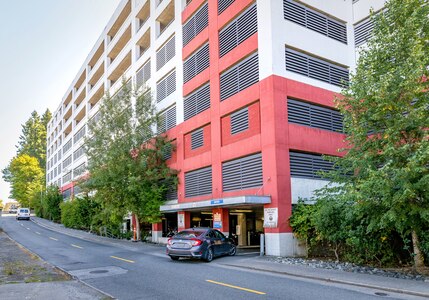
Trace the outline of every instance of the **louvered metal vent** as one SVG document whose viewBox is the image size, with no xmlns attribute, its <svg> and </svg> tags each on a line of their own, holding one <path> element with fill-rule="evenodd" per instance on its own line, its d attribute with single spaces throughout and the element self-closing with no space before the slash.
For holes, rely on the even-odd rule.
<svg viewBox="0 0 429 300">
<path fill-rule="evenodd" d="M 183 26 L 183 46 L 185 46 L 194 38 L 204 29 L 208 26 L 208 3 L 205 3 Z"/>
<path fill-rule="evenodd" d="M 168 201 L 173 200 L 177 200 L 178 198 L 177 186 L 175 185 L 169 185 L 166 192 L 166 200 Z"/>
<path fill-rule="evenodd" d="M 341 67 L 320 59 L 311 56 L 288 48 L 287 47 L 285 51 L 286 69 L 287 71 L 291 71 L 305 76 L 323 81 L 341 87 L 348 83 L 349 79 L 349 73 L 347 68 Z"/>
<path fill-rule="evenodd" d="M 355 47 L 357 47 L 367 42 L 372 35 L 372 32 L 374 28 L 374 23 L 372 18 L 369 18 L 355 25 L 354 27 Z"/>
<path fill-rule="evenodd" d="M 165 111 L 166 112 L 161 113 L 159 117 L 158 128 L 157 133 L 162 133 L 176 126 L 176 107 L 175 105 L 170 108 Z"/>
<path fill-rule="evenodd" d="M 332 170 L 333 166 L 333 162 L 330 162 L 323 159 L 321 155 L 304 153 L 294 152 L 290 151 L 290 168 L 292 177 L 308 178 L 317 179 L 322 179 L 318 173 L 320 171 L 328 171 Z"/>
<path fill-rule="evenodd" d="M 232 114 L 231 115 L 231 135 L 233 135 L 239 133 L 248 129 L 249 128 L 248 107 L 246 107 Z"/>
<path fill-rule="evenodd" d="M 222 163 L 222 179 L 223 191 L 242 190 L 262 186 L 263 182 L 262 165 L 262 158 L 261 153 L 248 156 L 227 162 Z"/>
<path fill-rule="evenodd" d="M 212 192 L 212 166 L 193 171 L 187 172 L 185 174 L 185 197 L 192 197 L 211 194 Z"/>
<path fill-rule="evenodd" d="M 156 54 L 157 66 L 156 64 L 157 70 L 157 71 L 163 67 L 167 62 L 175 56 L 175 36 L 173 36 L 169 41 L 165 43 L 163 47 L 158 50 Z"/>
<path fill-rule="evenodd" d="M 191 56 L 183 63 L 183 70 L 184 74 L 183 77 L 184 83 L 188 82 L 190 80 L 207 68 L 208 68 L 210 63 L 209 52 L 209 44 L 205 44 Z"/>
<path fill-rule="evenodd" d="M 176 90 L 176 74 L 175 69 L 174 71 L 167 75 L 167 76 L 157 83 L 157 102 L 161 101 L 171 94 Z"/>
<path fill-rule="evenodd" d="M 259 78 L 258 57 L 258 53 L 255 53 L 250 56 L 233 67 L 226 71 L 220 75 L 220 100 L 222 101 L 258 82 Z"/>
<path fill-rule="evenodd" d="M 150 79 L 151 75 L 151 62 L 149 59 L 143 66 L 136 74 L 136 87 L 137 89 L 147 82 Z"/>
<path fill-rule="evenodd" d="M 73 143 L 76 143 L 77 142 L 85 136 L 86 131 L 86 127 L 85 125 L 74 135 L 73 139 Z"/>
<path fill-rule="evenodd" d="M 204 133 L 203 128 L 200 128 L 191 133 L 191 149 L 193 150 L 203 146 L 204 144 Z"/>
<path fill-rule="evenodd" d="M 219 52 L 220 58 L 226 54 L 236 47 L 255 33 L 257 32 L 257 11 L 256 4 L 254 4 L 238 17 L 229 25 L 219 33 Z"/>
<path fill-rule="evenodd" d="M 184 100 L 184 119 L 185 121 L 209 108 L 210 108 L 210 83 L 206 84 L 188 96 Z"/>
<path fill-rule="evenodd" d="M 166 145 L 162 151 L 163 159 L 166 160 L 167 160 L 172 158 L 172 148 L 171 144 L 167 145 Z"/>
<path fill-rule="evenodd" d="M 319 106 L 297 100 L 287 99 L 288 113 L 288 121 L 292 123 L 323 129 L 338 132 L 343 132 L 343 116 L 336 110 Z"/>
<path fill-rule="evenodd" d="M 291 0 L 283 0 L 284 16 L 285 19 L 293 22 L 324 35 L 341 42 L 347 45 L 347 33 L 346 24 L 340 22 L 336 20 L 318 12 L 296 2 Z"/>
<path fill-rule="evenodd" d="M 224 11 L 233 3 L 234 3 L 235 0 L 218 0 L 218 15 L 219 15 Z"/>
</svg>

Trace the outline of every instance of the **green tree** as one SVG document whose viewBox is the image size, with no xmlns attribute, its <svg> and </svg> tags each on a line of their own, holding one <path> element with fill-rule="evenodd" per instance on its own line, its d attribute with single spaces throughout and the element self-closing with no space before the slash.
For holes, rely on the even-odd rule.
<svg viewBox="0 0 429 300">
<path fill-rule="evenodd" d="M 55 222 L 60 222 L 61 218 L 61 214 L 60 205 L 63 201 L 63 198 L 61 193 L 58 187 L 56 186 L 50 185 L 46 190 L 42 198 L 42 203 L 43 213 L 44 217 L 49 219 Z"/>
<path fill-rule="evenodd" d="M 28 207 L 30 204 L 30 200 L 36 190 L 40 189 L 44 181 L 44 173 L 39 164 L 37 159 L 26 154 L 22 154 L 12 159 L 7 169 L 3 170 L 3 178 L 11 184 L 11 196 L 15 199 L 24 207 Z"/>
<path fill-rule="evenodd" d="M 347 145 L 344 158 L 337 161 L 339 170 L 331 173 L 331 178 L 340 185 L 326 189 L 321 194 L 321 198 L 342 199 L 367 213 L 367 232 L 375 232 L 381 230 L 388 232 L 397 231 L 408 245 L 407 239 L 411 239 L 412 251 L 415 267 L 420 268 L 424 266 L 423 254 L 420 245 L 420 238 L 427 233 L 423 230 L 429 226 L 429 142 L 428 138 L 429 102 L 429 66 L 429 5 L 426 0 L 391 0 L 386 2 L 386 11 L 374 17 L 375 29 L 366 49 L 361 51 L 356 70 L 348 87 L 343 91 L 341 99 L 337 99 L 338 106 L 344 116 Z M 343 176 L 347 173 L 352 175 Z"/>
<path fill-rule="evenodd" d="M 159 206 L 163 203 L 165 192 L 169 185 L 176 184 L 176 172 L 168 167 L 163 158 L 163 152 L 172 147 L 165 136 L 155 134 L 153 129 L 157 123 L 158 118 L 153 101 L 149 93 L 139 94 L 130 90 L 128 86 L 124 84 L 120 92 L 112 97 L 108 95 L 104 98 L 99 110 L 97 120 L 89 123 L 89 136 L 85 139 L 86 151 L 89 163 L 88 167 L 90 178 L 85 185 L 88 189 L 93 191 L 98 202 L 102 204 L 102 208 L 111 210 L 114 216 L 121 215 L 131 212 L 137 217 L 137 237 L 140 237 L 139 221 L 155 222 L 160 220 Z"/>
</svg>

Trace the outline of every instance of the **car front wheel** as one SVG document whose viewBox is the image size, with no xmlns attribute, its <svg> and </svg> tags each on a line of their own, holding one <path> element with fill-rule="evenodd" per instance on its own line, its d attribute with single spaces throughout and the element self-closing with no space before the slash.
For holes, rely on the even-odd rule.
<svg viewBox="0 0 429 300">
<path fill-rule="evenodd" d="M 234 256 L 236 253 L 236 246 L 234 245 L 232 245 L 230 250 L 228 254 L 230 256 Z"/>
<path fill-rule="evenodd" d="M 213 259 L 213 250 L 210 248 L 208 248 L 206 252 L 205 261 L 207 262 L 211 262 Z"/>
</svg>

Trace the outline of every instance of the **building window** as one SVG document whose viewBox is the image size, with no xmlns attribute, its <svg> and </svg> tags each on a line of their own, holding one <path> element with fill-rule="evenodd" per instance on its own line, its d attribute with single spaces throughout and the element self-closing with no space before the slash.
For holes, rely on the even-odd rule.
<svg viewBox="0 0 429 300">
<path fill-rule="evenodd" d="M 254 4 L 238 17 L 229 25 L 221 31 L 219 33 L 219 56 L 222 57 L 257 32 L 257 11 L 256 4 Z"/>
<path fill-rule="evenodd" d="M 176 71 L 174 70 L 157 83 L 156 87 L 157 89 L 157 102 L 161 102 L 163 100 L 168 96 L 173 93 L 176 89 Z"/>
<path fill-rule="evenodd" d="M 185 46 L 203 30 L 208 26 L 208 3 L 205 3 L 183 26 L 183 46 Z"/>
<path fill-rule="evenodd" d="M 157 71 L 160 69 L 169 61 L 175 56 L 175 36 L 173 36 L 170 40 L 165 43 L 156 53 L 156 63 Z"/>
<path fill-rule="evenodd" d="M 85 172 L 86 168 L 86 167 L 85 163 L 83 163 L 77 167 L 73 170 L 73 177 L 75 178 L 79 176 Z"/>
<path fill-rule="evenodd" d="M 147 82 L 151 77 L 151 62 L 150 60 L 146 62 L 138 72 L 137 70 L 136 77 L 136 87 L 137 89 Z"/>
<path fill-rule="evenodd" d="M 73 155 L 73 159 L 76 160 L 82 156 L 83 156 L 85 151 L 83 146 L 79 147 L 76 151 L 74 151 Z"/>
<path fill-rule="evenodd" d="M 166 145 L 162 151 L 162 154 L 163 160 L 167 160 L 172 158 L 172 146 L 173 145 L 169 144 L 167 145 Z"/>
<path fill-rule="evenodd" d="M 212 166 L 200 169 L 188 172 L 185 173 L 185 197 L 192 197 L 204 195 L 208 195 L 212 193 Z"/>
<path fill-rule="evenodd" d="M 64 160 L 62 164 L 64 170 L 66 168 L 71 164 L 72 160 L 72 157 L 71 155 L 69 156 Z"/>
<path fill-rule="evenodd" d="M 231 115 L 231 135 L 233 135 L 244 131 L 248 129 L 249 128 L 248 107 L 246 107 L 232 114 Z"/>
<path fill-rule="evenodd" d="M 210 108 L 210 83 L 207 84 L 198 89 L 184 99 L 184 119 L 185 121 L 198 114 Z"/>
<path fill-rule="evenodd" d="M 197 75 L 209 67 L 210 63 L 209 50 L 209 44 L 207 43 L 199 49 L 183 63 L 183 79 L 184 83 L 189 81 Z"/>
<path fill-rule="evenodd" d="M 318 154 L 312 154 L 289 151 L 290 159 L 290 167 L 291 177 L 295 177 L 313 179 L 322 179 L 319 173 L 321 171 L 329 171 L 333 169 L 333 162 L 327 161 L 323 159 L 322 155 Z"/>
<path fill-rule="evenodd" d="M 70 198 L 71 196 L 71 188 L 67 189 L 62 192 L 63 200 L 66 200 Z M 63 179 L 63 183 L 65 182 Z"/>
<path fill-rule="evenodd" d="M 346 24 L 342 22 L 336 20 L 321 13 L 311 9 L 307 7 L 292 0 L 283 0 L 284 15 L 284 19 L 288 20 L 324 35 L 331 38 L 341 42 L 347 45 L 347 35 Z"/>
<path fill-rule="evenodd" d="M 204 132 L 203 128 L 201 128 L 196 130 L 191 133 L 191 149 L 194 150 L 203 146 L 204 144 Z"/>
<path fill-rule="evenodd" d="M 231 4 L 235 2 L 235 0 L 218 0 L 218 15 L 219 15 L 227 9 Z"/>
<path fill-rule="evenodd" d="M 331 108 L 327 108 L 301 101 L 290 99 L 287 100 L 288 114 L 288 122 L 311 127 L 327 130 L 338 132 L 343 132 L 343 117 L 340 112 L 336 110 Z"/>
<path fill-rule="evenodd" d="M 71 181 L 72 172 L 70 171 L 65 175 L 63 177 L 63 184 L 67 183 L 67 182 Z"/>
<path fill-rule="evenodd" d="M 288 71 L 294 72 L 305 76 L 319 80 L 338 86 L 342 87 L 348 83 L 349 79 L 349 72 L 347 68 L 339 66 L 318 58 L 290 49 L 286 47 L 285 51 L 286 69 Z"/>
<path fill-rule="evenodd" d="M 257 153 L 249 156 L 244 157 L 230 161 L 222 163 L 222 181 L 223 191 L 242 190 L 246 189 L 259 187 L 263 185 L 262 162 L 262 158 L 261 153 Z"/>
<path fill-rule="evenodd" d="M 258 82 L 259 80 L 258 53 L 254 53 L 231 68 L 220 75 L 220 100 L 222 101 L 232 96 Z"/>
<path fill-rule="evenodd" d="M 86 130 L 86 126 L 83 126 L 75 135 L 74 133 L 73 142 L 74 143 L 76 143 L 77 142 L 85 136 Z"/>
<path fill-rule="evenodd" d="M 158 128 L 157 132 L 160 133 L 166 132 L 168 130 L 176 126 L 176 107 L 175 105 L 170 108 L 161 113 L 160 112 L 158 123 Z"/>
<path fill-rule="evenodd" d="M 70 150 L 72 146 L 72 139 L 71 139 L 66 143 L 64 144 L 63 149 L 63 154 L 64 154 Z"/>
</svg>

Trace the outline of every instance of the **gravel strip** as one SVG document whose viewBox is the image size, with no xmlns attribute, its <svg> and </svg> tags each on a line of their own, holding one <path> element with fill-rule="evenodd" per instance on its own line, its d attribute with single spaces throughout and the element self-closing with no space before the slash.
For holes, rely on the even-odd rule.
<svg viewBox="0 0 429 300">
<path fill-rule="evenodd" d="M 365 266 L 361 266 L 351 263 L 346 262 L 326 261 L 314 259 L 293 258 L 285 257 L 279 257 L 267 256 L 266 258 L 268 261 L 292 265 L 301 265 L 310 267 L 315 268 L 325 269 L 338 270 L 349 272 L 367 274 L 376 275 L 393 278 L 406 279 L 421 281 L 425 281 L 429 282 L 429 277 L 422 275 L 417 274 L 400 272 L 396 271 L 385 270 L 377 268 Z"/>
</svg>

